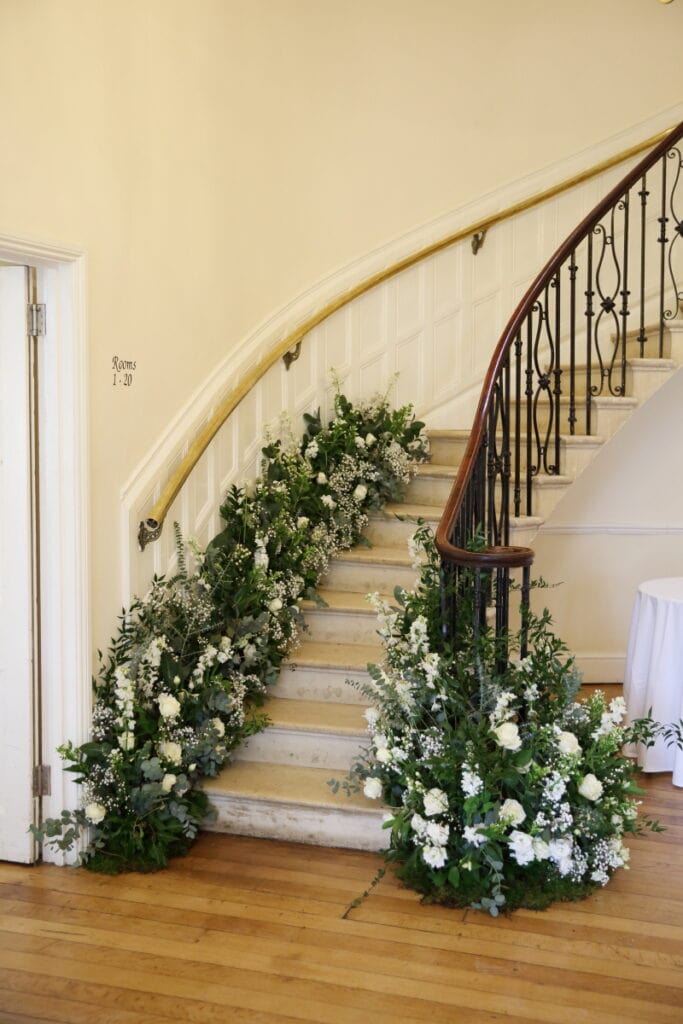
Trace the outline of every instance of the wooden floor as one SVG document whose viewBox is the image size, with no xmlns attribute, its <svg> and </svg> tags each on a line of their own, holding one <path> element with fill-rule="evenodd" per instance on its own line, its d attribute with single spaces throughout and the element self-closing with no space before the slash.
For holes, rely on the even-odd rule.
<svg viewBox="0 0 683 1024">
<path fill-rule="evenodd" d="M 80 870 L 0 864 L 0 1022 L 73 1022 L 79 1024 L 122 1024 L 241 1021 L 258 1024 L 306 1021 L 322 1024 L 529 1021 L 616 1024 L 626 1021 L 683 1022 L 683 793 L 671 787 L 670 776 L 648 776 L 644 808 L 668 826 L 666 834 L 632 840 L 632 870 L 619 872 L 609 886 L 587 901 L 495 920 L 481 913 L 420 906 L 418 898 L 387 875 L 363 904 L 348 911 L 349 905 L 371 882 L 380 861 L 372 854 L 207 834 L 200 838 L 191 855 L 160 874 L 106 878 Z"/>
</svg>

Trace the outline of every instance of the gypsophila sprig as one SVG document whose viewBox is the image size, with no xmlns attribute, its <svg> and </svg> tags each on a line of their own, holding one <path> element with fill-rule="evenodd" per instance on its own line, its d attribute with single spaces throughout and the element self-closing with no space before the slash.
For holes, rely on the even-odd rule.
<svg viewBox="0 0 683 1024">
<path fill-rule="evenodd" d="M 410 549 L 423 552 L 420 583 L 414 592 L 396 590 L 396 607 L 374 598 L 385 655 L 382 663 L 370 668 L 372 683 L 360 687 L 373 706 L 366 713 L 371 747 L 357 762 L 343 785 L 350 793 L 362 788 L 368 798 L 382 800 L 393 811 L 385 826 L 391 829 L 386 859 L 397 864 L 400 878 L 434 902 L 485 909 L 493 915 L 522 906 L 539 908 L 559 899 L 578 899 L 607 883 L 616 869 L 629 867 L 624 835 L 660 826 L 638 818 L 637 766 L 620 754 L 625 742 L 652 743 L 658 735 L 683 746 L 682 724 L 661 727 L 648 718 L 624 727 L 625 705 L 621 697 L 608 701 L 600 690 L 584 701 L 577 701 L 580 678 L 564 644 L 553 633 L 548 612 L 527 618 L 528 654 L 520 659 L 521 634 L 507 636 L 510 659 L 504 670 L 492 629 L 472 629 L 472 578 L 461 572 L 458 594 L 459 617 L 453 643 L 442 636 L 438 556 L 430 529 L 419 526 Z"/>
<path fill-rule="evenodd" d="M 79 747 L 66 743 L 59 751 L 84 791 L 83 806 L 32 828 L 38 840 L 69 851 L 86 830 L 90 840 L 83 862 L 98 871 L 153 870 L 164 866 L 170 857 L 186 852 L 212 809 L 199 781 L 218 774 L 242 741 L 268 723 L 259 706 L 269 685 L 276 683 L 282 661 L 295 645 L 303 624 L 299 600 L 316 596 L 315 587 L 336 552 L 359 541 L 369 511 L 400 497 L 416 463 L 427 459 L 428 446 L 423 424 L 415 420 L 410 406 L 392 410 L 386 394 L 355 405 L 337 390 L 334 419 L 324 425 L 319 414 L 305 416 L 306 430 L 300 443 L 293 440 L 288 422 L 280 421 L 281 437 L 268 436 L 263 452 L 263 474 L 251 488 L 232 486 L 221 509 L 225 527 L 204 551 L 190 544 L 196 568 L 189 572 L 184 543 L 176 526 L 178 573 L 170 578 L 155 578 L 146 598 L 135 600 L 122 619 L 95 681 L 92 739 Z"/>
</svg>

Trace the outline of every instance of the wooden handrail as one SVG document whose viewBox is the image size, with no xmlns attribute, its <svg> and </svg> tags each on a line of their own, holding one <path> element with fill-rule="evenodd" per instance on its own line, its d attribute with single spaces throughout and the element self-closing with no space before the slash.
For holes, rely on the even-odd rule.
<svg viewBox="0 0 683 1024">
<path fill-rule="evenodd" d="M 436 533 L 436 546 L 444 560 L 457 566 L 486 570 L 497 568 L 506 569 L 531 566 L 534 558 L 533 550 L 526 547 L 490 547 L 478 552 L 454 546 L 449 540 L 460 511 L 484 434 L 495 386 L 518 332 L 543 290 L 549 286 L 555 275 L 568 257 L 624 195 L 666 154 L 669 148 L 683 137 L 683 122 L 666 132 L 664 137 L 646 157 L 635 166 L 593 209 L 558 248 L 531 284 L 509 321 L 496 347 L 484 381 L 469 441 Z"/>
<path fill-rule="evenodd" d="M 331 301 L 292 331 L 259 360 L 221 402 L 212 416 L 190 445 L 186 454 L 163 488 L 159 498 L 146 518 L 140 523 L 138 537 L 141 549 L 160 535 L 168 510 L 192 471 L 223 424 L 255 385 L 269 369 L 294 348 L 301 343 L 305 336 L 336 312 L 358 297 L 431 256 L 466 239 L 481 235 L 494 226 L 545 202 L 579 185 L 650 148 L 668 137 L 672 129 L 668 129 L 594 165 L 590 168 L 532 196 L 509 206 L 497 213 L 477 221 L 417 251 L 375 274 Z"/>
</svg>

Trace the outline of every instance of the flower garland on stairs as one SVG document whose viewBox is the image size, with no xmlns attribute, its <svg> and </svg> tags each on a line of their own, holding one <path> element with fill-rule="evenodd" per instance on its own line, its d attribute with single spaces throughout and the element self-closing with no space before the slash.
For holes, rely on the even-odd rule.
<svg viewBox="0 0 683 1024">
<path fill-rule="evenodd" d="M 427 554 L 415 592 L 397 589 L 395 609 L 375 597 L 386 654 L 382 664 L 370 668 L 373 684 L 359 687 L 374 704 L 366 713 L 373 747 L 356 762 L 343 787 L 389 804 L 390 845 L 385 858 L 399 865 L 398 875 L 432 902 L 487 909 L 493 915 L 522 906 L 539 909 L 556 900 L 579 899 L 608 882 L 616 868 L 629 866 L 623 834 L 662 829 L 657 822 L 638 819 L 637 765 L 620 754 L 625 743 L 652 744 L 658 735 L 683 747 L 683 723 L 662 726 L 645 717 L 625 728 L 623 697 L 608 702 L 599 690 L 582 703 L 575 700 L 581 681 L 563 642 L 554 635 L 547 610 L 539 617 L 527 614 L 529 653 L 520 661 L 521 631 L 506 638 L 512 658 L 503 671 L 492 629 L 473 630 L 473 575 L 462 573 L 457 592 L 458 623 L 454 643 L 445 642 L 441 629 L 440 562 L 430 530 L 421 525 L 412 543 Z"/>
<path fill-rule="evenodd" d="M 90 869 L 111 873 L 162 868 L 171 857 L 186 852 L 212 809 L 199 784 L 203 777 L 216 775 L 244 739 L 268 725 L 260 706 L 269 685 L 277 681 L 280 665 L 296 643 L 303 621 L 298 600 L 316 597 L 315 588 L 334 554 L 359 542 L 370 511 L 402 497 L 414 464 L 428 459 L 428 444 L 423 424 L 414 419 L 411 406 L 391 410 L 386 394 L 355 406 L 336 389 L 334 419 L 325 426 L 318 415 L 307 415 L 302 441 L 270 440 L 263 449 L 263 475 L 252 488 L 233 487 L 220 510 L 226 525 L 203 552 L 195 550 L 197 570 L 189 572 L 178 532 L 178 573 L 171 578 L 155 578 L 146 598 L 136 599 L 123 618 L 96 680 L 91 740 L 79 746 L 67 743 L 59 751 L 85 792 L 84 806 L 31 828 L 38 840 L 69 851 L 86 831 L 90 842 L 81 860 Z"/>
</svg>

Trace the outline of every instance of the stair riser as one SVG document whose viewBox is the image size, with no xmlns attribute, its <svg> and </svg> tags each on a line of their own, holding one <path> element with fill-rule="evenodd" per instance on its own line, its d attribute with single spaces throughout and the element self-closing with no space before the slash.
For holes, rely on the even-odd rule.
<svg viewBox="0 0 683 1024">
<path fill-rule="evenodd" d="M 375 851 L 385 848 L 388 843 L 388 834 L 382 827 L 382 811 L 378 808 L 377 813 L 349 811 L 329 811 L 325 808 L 285 804 L 274 801 L 212 796 L 212 803 L 217 812 L 217 818 L 204 824 L 207 831 L 336 847 Z"/>
<path fill-rule="evenodd" d="M 640 345 L 637 341 L 638 331 L 628 332 L 626 347 L 627 359 L 636 358 L 642 355 L 648 358 L 656 358 L 660 357 L 659 348 L 659 331 L 655 329 L 646 329 L 647 340 L 642 353 Z M 683 364 L 683 324 L 677 323 L 664 329 L 663 336 L 663 357 L 672 359 L 679 365 Z"/>
<path fill-rule="evenodd" d="M 633 405 L 625 403 L 620 409 L 618 402 L 603 405 L 599 399 L 593 401 L 591 411 L 591 434 L 607 438 L 613 435 L 632 413 Z M 536 413 L 536 423 L 543 442 L 545 433 L 550 417 L 550 411 L 548 405 L 539 401 Z M 577 418 L 574 433 L 580 436 L 586 436 L 585 406 L 582 402 L 578 402 L 576 412 Z M 568 406 L 563 402 L 561 408 L 560 429 L 562 433 L 568 433 Z M 554 446 L 554 422 L 549 443 Z"/>
<path fill-rule="evenodd" d="M 629 366 L 626 373 L 626 393 L 642 402 L 646 400 L 660 388 L 672 375 L 673 371 L 664 369 L 649 369 Z"/>
<path fill-rule="evenodd" d="M 368 672 L 353 672 L 343 669 L 324 669 L 301 666 L 296 669 L 286 665 L 281 670 L 277 685 L 273 691 L 273 695 L 281 698 L 297 700 L 306 700 L 367 706 L 368 701 L 350 681 L 366 684 L 372 682 Z M 378 652 L 378 661 L 382 653 Z"/>
<path fill-rule="evenodd" d="M 235 760 L 328 769 L 347 772 L 352 763 L 369 744 L 369 737 L 347 736 L 327 733 L 299 732 L 289 729 L 270 727 L 263 732 L 249 738 L 236 752 Z"/>
<path fill-rule="evenodd" d="M 401 521 L 395 518 L 386 518 L 382 519 L 378 517 L 372 519 L 363 532 L 374 545 L 393 547 L 400 547 L 403 551 L 407 551 L 408 540 L 414 533 L 418 525 L 412 520 Z M 435 531 L 438 521 L 429 520 L 429 524 Z"/>
<path fill-rule="evenodd" d="M 378 641 L 377 632 L 378 624 L 376 614 L 350 613 L 335 612 L 330 609 L 321 609 L 314 611 L 305 611 L 305 619 L 309 629 L 306 634 L 307 638 L 313 641 L 344 643 L 372 643 Z"/>
<path fill-rule="evenodd" d="M 451 476 L 446 477 L 430 476 L 422 474 L 413 479 L 407 489 L 406 501 L 415 504 L 422 504 L 443 507 L 448 499 L 455 477 Z"/>
<path fill-rule="evenodd" d="M 548 401 L 540 397 L 536 409 L 536 414 L 531 423 L 531 433 L 535 440 L 536 428 L 541 434 L 541 440 L 544 440 L 544 436 L 550 417 L 550 407 Z M 577 398 L 575 413 L 574 434 L 581 436 L 586 435 L 585 416 L 585 405 L 583 400 Z M 570 434 L 569 413 L 569 404 L 568 399 L 562 399 L 560 406 L 560 434 Z M 526 403 L 524 403 L 520 412 L 520 423 L 522 435 L 527 435 L 527 414 Z M 515 406 L 513 402 L 511 409 L 511 421 L 513 428 L 516 421 L 515 414 Z M 554 437 L 555 425 L 554 419 L 551 441 Z M 590 431 L 595 434 L 595 428 Z"/>
<path fill-rule="evenodd" d="M 430 445 L 431 461 L 436 464 L 440 465 L 459 466 L 464 457 L 469 438 L 468 436 L 452 438 L 444 437 L 430 437 Z"/>
<path fill-rule="evenodd" d="M 410 566 L 381 565 L 362 562 L 346 562 L 339 559 L 332 562 L 329 573 L 325 578 L 324 587 L 335 590 L 371 593 L 371 592 L 392 593 L 396 586 L 412 588 L 416 581 L 416 572 Z"/>
</svg>

